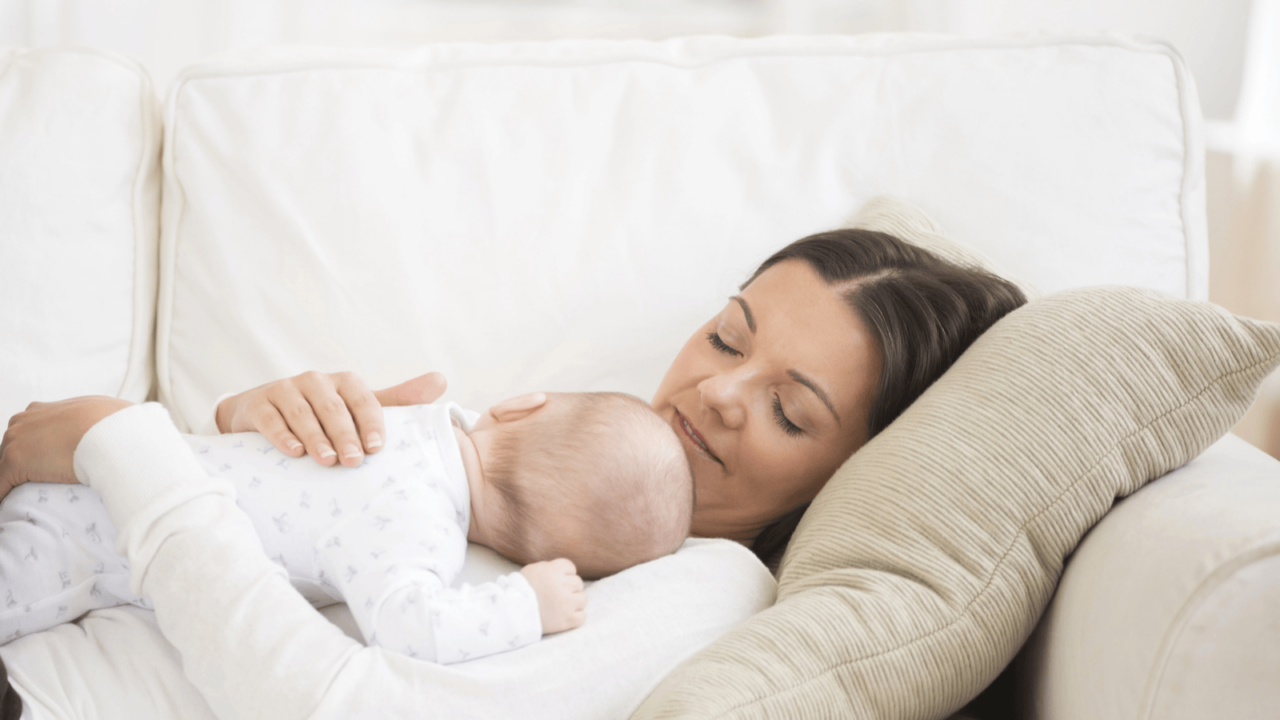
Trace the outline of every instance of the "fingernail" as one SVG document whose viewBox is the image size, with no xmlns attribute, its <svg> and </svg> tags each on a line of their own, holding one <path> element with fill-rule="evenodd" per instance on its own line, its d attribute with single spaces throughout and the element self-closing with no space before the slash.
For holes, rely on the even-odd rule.
<svg viewBox="0 0 1280 720">
<path fill-rule="evenodd" d="M 299 442 L 295 440 L 287 443 L 287 449 L 291 452 L 295 452 L 299 450 L 303 445 Z"/>
<path fill-rule="evenodd" d="M 343 453 L 343 458 L 356 458 L 361 456 L 362 454 L 361 450 L 353 444 L 348 444 L 344 446 Z"/>
<path fill-rule="evenodd" d="M 321 444 L 317 446 L 321 459 L 327 459 L 336 456 L 336 452 L 329 446 L 325 444 Z"/>
<path fill-rule="evenodd" d="M 366 446 L 369 448 L 374 448 L 381 447 L 383 443 L 380 434 L 376 432 L 372 432 L 367 435 Z"/>
</svg>

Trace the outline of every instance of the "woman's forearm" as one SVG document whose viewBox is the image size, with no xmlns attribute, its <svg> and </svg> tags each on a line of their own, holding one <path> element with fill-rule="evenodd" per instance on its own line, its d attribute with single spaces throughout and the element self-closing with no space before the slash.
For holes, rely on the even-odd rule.
<svg viewBox="0 0 1280 720">
<path fill-rule="evenodd" d="M 100 494 L 120 532 L 117 550 L 130 558 L 134 591 L 152 599 L 161 629 L 182 655 L 185 671 L 220 717 L 300 718 L 313 716 L 343 666 L 363 649 L 310 607 L 289 583 L 284 571 L 266 557 L 248 518 L 236 507 L 229 486 L 208 479 L 158 404 L 132 407 L 104 420 L 86 434 L 74 456 L 77 475 Z"/>
<path fill-rule="evenodd" d="M 517 717 L 564 720 L 626 717 L 661 678 L 693 652 L 773 602 L 773 578 L 746 550 L 728 543 L 708 542 L 596 583 L 591 601 L 599 619 L 554 639 L 477 663 L 442 666 L 355 642 L 311 608 L 289 584 L 282 570 L 266 557 L 247 517 L 238 509 L 227 486 L 209 480 L 159 405 L 129 407 L 93 426 L 75 451 L 75 469 L 80 478 L 101 494 L 120 532 L 118 550 L 130 556 L 133 587 L 154 602 L 159 627 L 182 657 L 183 672 L 220 718 L 342 719 L 353 717 Z M 662 618 L 636 624 L 629 618 Z"/>
</svg>

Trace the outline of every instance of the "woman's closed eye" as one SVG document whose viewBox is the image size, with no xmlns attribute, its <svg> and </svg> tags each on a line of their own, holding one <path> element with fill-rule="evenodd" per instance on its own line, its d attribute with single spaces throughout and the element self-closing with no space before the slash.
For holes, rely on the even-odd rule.
<svg viewBox="0 0 1280 720">
<path fill-rule="evenodd" d="M 794 437 L 803 434 L 803 429 L 791 421 L 784 412 L 780 398 L 775 394 L 772 403 L 772 414 L 777 425 L 788 435 Z M 719 352 L 734 357 L 742 356 L 742 352 L 725 343 L 719 333 L 715 331 L 709 331 L 705 336 L 712 347 Z"/>
<path fill-rule="evenodd" d="M 798 426 L 790 421 L 783 410 L 781 401 L 779 397 L 775 395 L 772 404 L 773 414 L 776 422 L 783 431 L 790 436 L 797 436 L 802 434 L 803 430 Z"/>
<path fill-rule="evenodd" d="M 714 349 L 727 355 L 734 356 L 741 356 L 742 353 L 724 342 L 718 332 L 713 331 L 709 331 L 706 336 L 708 341 Z"/>
</svg>

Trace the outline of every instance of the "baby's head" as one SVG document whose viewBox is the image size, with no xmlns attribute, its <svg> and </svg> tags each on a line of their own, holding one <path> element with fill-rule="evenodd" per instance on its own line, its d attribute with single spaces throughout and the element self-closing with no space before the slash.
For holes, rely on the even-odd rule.
<svg viewBox="0 0 1280 720">
<path fill-rule="evenodd" d="M 546 402 L 512 418 L 493 411 L 482 425 L 490 436 L 483 442 L 473 433 L 488 489 L 488 539 L 495 550 L 522 565 L 562 557 L 572 560 L 584 578 L 599 578 L 676 551 L 688 534 L 694 503 L 692 475 L 685 453 L 673 429 L 642 400 L 622 393 L 546 393 Z"/>
</svg>

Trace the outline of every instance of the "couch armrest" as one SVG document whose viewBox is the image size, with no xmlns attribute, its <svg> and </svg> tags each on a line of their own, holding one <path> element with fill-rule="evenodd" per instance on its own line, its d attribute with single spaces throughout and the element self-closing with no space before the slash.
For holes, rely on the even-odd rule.
<svg viewBox="0 0 1280 720">
<path fill-rule="evenodd" d="M 1070 559 L 1051 605 L 1017 661 L 1020 702 L 1026 718 L 1161 719 L 1228 717 L 1235 719 L 1273 717 L 1280 704 L 1280 529 L 1280 463 L 1230 434 L 1185 467 L 1160 478 L 1120 503 L 1092 529 Z"/>
</svg>

